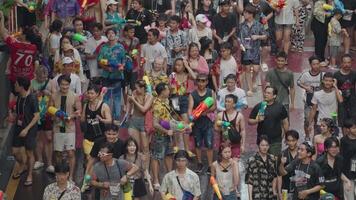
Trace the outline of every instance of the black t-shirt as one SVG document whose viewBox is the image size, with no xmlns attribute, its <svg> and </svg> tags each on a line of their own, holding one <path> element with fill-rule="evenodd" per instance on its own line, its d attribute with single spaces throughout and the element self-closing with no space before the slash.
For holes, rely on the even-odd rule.
<svg viewBox="0 0 356 200">
<path fill-rule="evenodd" d="M 343 159 L 342 157 L 338 155 L 335 158 L 334 165 L 332 168 L 328 163 L 327 156 L 328 155 L 324 154 L 323 155 L 319 157 L 316 161 L 318 165 L 319 165 L 323 174 L 325 178 L 325 184 L 324 182 L 325 188 L 323 189 L 327 192 L 331 193 L 340 198 L 343 196 L 343 189 L 342 185 L 341 176 L 343 165 Z"/>
<path fill-rule="evenodd" d="M 223 37 L 228 35 L 231 33 L 232 29 L 237 27 L 236 16 L 235 14 L 231 13 L 229 13 L 227 17 L 222 17 L 220 13 L 213 17 L 212 25 L 212 29 L 216 30 L 217 35 L 222 39 L 223 39 Z"/>
<path fill-rule="evenodd" d="M 90 156 L 94 158 L 97 158 L 102 145 L 107 142 L 106 138 L 100 138 L 95 141 L 92 149 L 90 153 Z M 121 155 L 123 155 L 125 150 L 124 149 L 124 142 L 119 139 L 114 143 L 114 149 L 113 158 L 119 159 Z"/>
<path fill-rule="evenodd" d="M 255 8 L 257 12 L 256 11 L 255 18 L 258 22 L 262 16 L 262 13 L 265 17 L 266 16 L 272 12 L 273 12 L 273 10 L 267 2 L 263 0 L 260 1 L 259 4 L 253 4 L 248 0 L 244 0 L 244 9 L 247 6 L 251 6 Z"/>
<path fill-rule="evenodd" d="M 356 72 L 352 71 L 348 74 L 347 75 L 343 75 L 340 71 L 338 71 L 334 73 L 334 77 L 337 81 L 338 90 L 339 89 L 340 89 L 344 98 L 345 101 L 353 101 L 353 105 L 356 106 L 355 83 L 356 85 Z"/>
<path fill-rule="evenodd" d="M 350 179 L 356 179 L 356 139 L 351 139 L 347 136 L 345 136 L 341 138 L 340 147 L 340 153 L 343 158 L 344 158 L 343 167 L 343 173 Z"/>
<path fill-rule="evenodd" d="M 204 14 L 212 23 L 214 17 L 216 14 L 216 10 L 212 8 L 211 7 L 208 11 L 204 10 L 202 7 L 200 8 L 196 11 L 196 15 L 200 14 Z"/>
<path fill-rule="evenodd" d="M 293 189 L 292 184 L 290 180 L 291 174 L 288 174 L 282 177 L 282 189 L 284 189 L 288 190 L 288 193 L 293 193 Z M 296 157 L 293 157 L 288 149 L 285 149 L 281 154 L 278 159 L 278 165 L 276 166 L 279 166 L 281 162 L 281 157 L 286 157 L 287 159 L 285 166 L 286 166 L 292 162 L 292 161 L 296 159 Z"/>
<path fill-rule="evenodd" d="M 142 44 L 146 43 L 147 39 L 147 33 L 144 28 L 146 26 L 150 25 L 152 22 L 152 15 L 145 9 L 141 12 L 131 9 L 127 12 L 126 19 L 131 20 L 135 20 L 140 22 L 140 25 L 136 24 L 135 27 L 135 36 L 139 39 L 141 44 Z"/>
<path fill-rule="evenodd" d="M 39 109 L 37 97 L 33 94 L 29 94 L 28 96 L 24 98 L 22 97 L 18 97 L 16 105 L 17 122 L 16 122 L 19 127 L 24 128 L 31 122 L 34 117 L 34 114 L 40 111 L 39 110 Z M 37 123 L 29 130 L 30 131 L 36 131 L 37 129 Z"/>
<path fill-rule="evenodd" d="M 264 119 L 263 121 L 258 123 L 257 130 L 257 134 L 258 136 L 263 135 L 267 135 L 269 138 L 271 143 L 281 142 L 282 140 L 281 135 L 282 137 L 282 121 L 288 117 L 288 113 L 283 105 L 277 102 L 275 102 L 271 105 L 267 105 L 266 109 L 265 110 Z M 249 118 L 252 119 L 256 119 L 260 106 L 261 103 L 258 103 L 253 109 L 250 114 Z"/>
<path fill-rule="evenodd" d="M 297 199 L 298 192 L 310 189 L 318 185 L 323 185 L 324 183 L 324 178 L 319 166 L 316 162 L 312 161 L 308 164 L 302 164 L 301 160 L 297 159 L 291 162 L 286 168 L 287 173 L 292 175 L 292 181 L 294 189 L 294 195 L 293 199 Z M 315 192 L 315 193 L 308 195 L 307 199 L 310 200 L 319 200 L 320 196 L 320 195 L 319 191 Z"/>
</svg>

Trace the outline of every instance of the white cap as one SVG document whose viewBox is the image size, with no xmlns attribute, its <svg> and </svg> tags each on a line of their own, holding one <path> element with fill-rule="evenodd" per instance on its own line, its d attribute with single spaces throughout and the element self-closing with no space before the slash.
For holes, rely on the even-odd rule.
<svg viewBox="0 0 356 200">
<path fill-rule="evenodd" d="M 207 15 L 202 14 L 198 14 L 196 17 L 196 21 L 199 22 L 205 23 L 209 21 L 207 17 L 205 16 Z"/>
<path fill-rule="evenodd" d="M 70 57 L 64 57 L 62 60 L 62 64 L 70 64 L 74 62 L 72 58 Z"/>
<path fill-rule="evenodd" d="M 114 4 L 118 4 L 118 2 L 114 0 L 108 0 L 106 4 L 109 5 Z"/>
</svg>

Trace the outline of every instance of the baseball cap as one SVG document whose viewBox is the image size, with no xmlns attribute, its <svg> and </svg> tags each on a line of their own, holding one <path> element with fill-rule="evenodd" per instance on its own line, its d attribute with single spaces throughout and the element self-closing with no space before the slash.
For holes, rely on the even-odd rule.
<svg viewBox="0 0 356 200">
<path fill-rule="evenodd" d="M 199 22 L 197 21 L 204 23 L 208 22 L 208 18 L 203 14 L 198 14 L 196 17 L 196 21 Z"/>
<path fill-rule="evenodd" d="M 106 4 L 109 5 L 114 4 L 118 4 L 118 2 L 114 0 L 108 0 Z"/>
<path fill-rule="evenodd" d="M 72 58 L 68 57 L 64 57 L 62 60 L 62 64 L 69 64 L 74 62 Z"/>
</svg>

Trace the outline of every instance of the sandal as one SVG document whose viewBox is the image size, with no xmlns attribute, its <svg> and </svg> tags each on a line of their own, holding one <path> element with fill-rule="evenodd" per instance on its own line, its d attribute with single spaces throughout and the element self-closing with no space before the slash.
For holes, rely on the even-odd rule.
<svg viewBox="0 0 356 200">
<path fill-rule="evenodd" d="M 157 183 L 153 184 L 153 186 L 154 190 L 159 191 L 160 187 L 160 184 L 158 183 Z"/>
<path fill-rule="evenodd" d="M 26 180 L 24 183 L 24 186 L 32 186 L 33 183 L 31 179 L 31 181 Z"/>
<path fill-rule="evenodd" d="M 17 179 L 21 177 L 22 175 L 26 173 L 26 170 L 22 170 L 21 172 L 18 172 L 12 175 L 12 179 Z"/>
</svg>

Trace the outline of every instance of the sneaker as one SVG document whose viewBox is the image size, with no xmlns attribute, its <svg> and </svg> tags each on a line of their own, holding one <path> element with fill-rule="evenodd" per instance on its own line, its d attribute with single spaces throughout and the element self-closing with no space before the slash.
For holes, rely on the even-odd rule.
<svg viewBox="0 0 356 200">
<path fill-rule="evenodd" d="M 34 170 L 37 170 L 43 167 L 44 165 L 44 163 L 42 162 L 36 161 L 34 165 Z"/>
<path fill-rule="evenodd" d="M 209 177 L 211 175 L 211 171 L 210 167 L 208 167 L 207 172 L 206 172 Z"/>
<path fill-rule="evenodd" d="M 180 149 L 176 146 L 174 146 L 173 149 L 173 153 L 176 154 L 179 150 Z"/>
<path fill-rule="evenodd" d="M 53 165 L 51 165 L 46 168 L 46 172 L 50 173 L 54 173 L 55 171 L 55 169 Z"/>
<path fill-rule="evenodd" d="M 187 152 L 189 157 L 192 158 L 196 156 L 194 153 L 188 150 Z"/>
<path fill-rule="evenodd" d="M 201 173 L 203 169 L 203 167 L 204 167 L 202 163 L 198 163 L 197 167 L 195 171 L 197 173 Z"/>
</svg>

